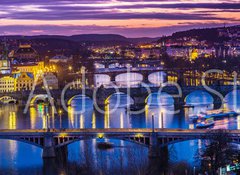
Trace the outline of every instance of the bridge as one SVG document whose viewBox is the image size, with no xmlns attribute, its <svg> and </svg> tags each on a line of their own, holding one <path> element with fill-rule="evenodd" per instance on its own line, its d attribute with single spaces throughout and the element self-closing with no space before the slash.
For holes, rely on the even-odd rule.
<svg viewBox="0 0 240 175">
<path fill-rule="evenodd" d="M 6 139 L 18 141 L 27 143 L 39 147 L 43 149 L 42 156 L 44 158 L 52 158 L 57 156 L 56 151 L 57 149 L 66 152 L 68 145 L 77 141 L 93 139 L 115 139 L 127 141 L 142 145 L 149 148 L 149 157 L 157 157 L 161 156 L 161 150 L 167 151 L 167 146 L 173 144 L 190 140 L 203 139 L 211 139 L 213 135 L 219 133 L 209 133 L 209 130 L 198 130 L 170 129 L 53 129 L 43 130 L 39 129 L 33 130 L 29 129 L 21 130 L 6 130 L 0 130 L 0 139 Z M 240 143 L 240 130 L 225 130 L 229 137 L 229 142 L 232 142 L 238 144 Z"/>
<path fill-rule="evenodd" d="M 152 93 L 157 93 L 164 92 L 172 96 L 174 100 L 175 107 L 180 107 L 185 104 L 187 96 L 193 92 L 198 91 L 202 91 L 206 92 L 212 96 L 215 108 L 219 108 L 222 104 L 222 100 L 219 95 L 225 96 L 234 90 L 234 86 L 230 85 L 212 86 L 207 86 L 211 89 L 215 91 L 215 92 L 207 90 L 204 86 L 184 86 L 179 90 L 175 85 L 170 85 L 163 87 L 151 87 L 147 88 L 143 86 L 133 87 L 128 88 L 126 87 L 119 87 L 117 90 L 113 87 L 85 88 L 84 91 L 81 89 L 68 89 L 62 97 L 66 105 L 70 105 L 72 99 L 78 95 L 84 95 L 92 99 L 95 106 L 102 108 L 106 105 L 109 98 L 114 94 L 119 93 L 123 93 L 129 95 L 133 100 L 135 106 L 139 107 L 139 109 L 143 109 L 147 103 L 147 100 Z M 24 105 L 27 101 L 29 97 L 30 91 L 23 91 L 19 92 L 5 93 L 0 93 L 0 100 L 8 98 L 12 100 L 15 99 L 20 103 Z M 62 90 L 50 90 L 51 95 L 54 100 L 57 106 L 61 106 L 61 100 Z M 47 94 L 45 90 L 34 90 L 34 96 L 31 100 L 33 104 L 36 99 L 45 100 L 42 98 L 48 98 Z M 240 89 L 240 86 L 237 86 L 236 89 Z M 219 93 L 217 96 L 216 92 Z M 180 90 L 182 92 L 180 95 Z"/>
</svg>

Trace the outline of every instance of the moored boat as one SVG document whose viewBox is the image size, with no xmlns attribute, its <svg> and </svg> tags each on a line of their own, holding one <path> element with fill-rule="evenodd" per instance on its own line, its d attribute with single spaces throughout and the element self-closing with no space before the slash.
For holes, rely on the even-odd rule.
<svg viewBox="0 0 240 175">
<path fill-rule="evenodd" d="M 191 121 L 192 119 L 192 122 L 197 122 L 198 119 L 204 119 L 213 118 L 215 120 L 224 119 L 222 118 L 229 117 L 235 117 L 239 115 L 239 113 L 237 113 L 237 112 L 224 109 L 219 109 L 217 110 L 208 110 L 205 112 L 199 112 L 201 113 L 194 115 L 190 115 L 189 117 Z"/>
<path fill-rule="evenodd" d="M 196 128 L 200 128 L 198 129 L 204 128 L 208 128 L 214 126 L 215 123 L 214 122 L 213 118 L 209 118 L 207 119 L 203 119 L 198 123 L 196 124 Z"/>
</svg>

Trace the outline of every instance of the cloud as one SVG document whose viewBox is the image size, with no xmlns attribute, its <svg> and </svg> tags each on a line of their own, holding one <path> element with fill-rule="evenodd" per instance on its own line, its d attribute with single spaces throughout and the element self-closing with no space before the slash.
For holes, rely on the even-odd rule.
<svg viewBox="0 0 240 175">
<path fill-rule="evenodd" d="M 145 36 L 148 34 L 155 35 L 159 35 L 162 33 L 169 33 L 184 28 L 188 29 L 191 25 L 189 24 L 198 21 L 191 27 L 200 26 L 204 26 L 203 23 L 213 25 L 226 22 L 239 23 L 240 19 L 240 4 L 238 0 L 213 0 L 200 0 L 198 1 L 186 0 L 111 0 L 32 0 L 0 0 L 0 18 L 8 23 L 6 25 L 3 21 L 0 27 L 0 30 L 10 33 L 19 33 L 23 32 L 36 34 L 37 33 L 49 33 L 53 34 L 57 32 L 62 34 L 67 33 L 97 33 L 118 33 L 129 35 L 141 34 Z M 85 25 L 77 25 L 73 26 L 68 23 L 67 26 L 60 26 L 61 21 L 70 21 L 72 20 L 76 20 L 85 22 Z M 141 20 L 150 21 L 152 20 L 152 25 L 149 21 L 147 24 L 143 23 L 143 27 L 139 27 L 141 25 L 136 23 Z M 114 21 L 124 21 L 124 25 L 114 25 L 110 23 Z M 34 20 L 34 27 L 29 21 L 29 25 L 23 24 L 24 20 Z M 156 21 L 159 22 L 165 21 L 163 27 L 156 27 Z M 9 21 L 16 21 L 16 25 L 9 25 Z M 99 24 L 99 20 L 105 20 L 104 26 Z M 110 21 L 107 25 L 105 21 Z M 54 24 L 55 25 L 45 25 L 46 24 Z M 93 25 L 97 23 L 100 26 Z M 91 20 L 92 24 L 89 24 Z"/>
</svg>

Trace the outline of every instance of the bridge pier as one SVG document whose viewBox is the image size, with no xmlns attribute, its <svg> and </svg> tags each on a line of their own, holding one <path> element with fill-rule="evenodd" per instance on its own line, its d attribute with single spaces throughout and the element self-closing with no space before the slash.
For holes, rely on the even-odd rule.
<svg viewBox="0 0 240 175">
<path fill-rule="evenodd" d="M 56 157 L 56 155 L 55 150 L 53 137 L 51 133 L 46 133 L 46 135 L 44 137 L 44 145 L 42 155 L 43 158 L 52 158 Z"/>
<path fill-rule="evenodd" d="M 134 107 L 138 109 L 139 110 L 141 110 L 145 108 L 146 104 L 145 99 L 146 101 L 146 99 L 145 95 L 141 95 L 143 96 L 135 96 L 133 97 L 134 103 Z"/>
<path fill-rule="evenodd" d="M 174 98 L 174 108 L 177 109 L 181 109 L 185 104 L 184 98 Z"/>
<path fill-rule="evenodd" d="M 153 132 L 151 133 L 150 134 L 150 138 L 148 154 L 149 158 L 157 158 L 161 155 L 160 154 L 158 146 L 158 142 L 157 133 Z"/>
<path fill-rule="evenodd" d="M 169 153 L 168 150 L 168 146 L 163 146 L 161 147 L 158 140 L 158 136 L 157 133 L 153 132 L 150 135 L 150 141 L 148 154 L 149 158 L 158 158 L 161 162 L 165 163 L 168 162 Z"/>
<path fill-rule="evenodd" d="M 55 149 L 56 157 L 57 155 L 57 160 L 61 162 L 62 163 L 67 163 L 68 153 L 68 149 L 66 144 L 65 146 L 61 146 L 61 147 Z"/>
<path fill-rule="evenodd" d="M 43 174 L 58 174 L 58 166 L 55 159 L 51 158 L 53 159 L 43 159 Z"/>
</svg>

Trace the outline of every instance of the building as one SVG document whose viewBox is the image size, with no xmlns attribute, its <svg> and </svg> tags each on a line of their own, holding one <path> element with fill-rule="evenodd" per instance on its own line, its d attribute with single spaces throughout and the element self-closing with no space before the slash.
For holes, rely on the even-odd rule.
<svg viewBox="0 0 240 175">
<path fill-rule="evenodd" d="M 44 73 L 44 77 L 45 79 L 49 89 L 58 89 L 58 79 L 56 75 L 52 73 Z"/>
<path fill-rule="evenodd" d="M 15 86 L 16 88 L 15 78 L 10 75 L 0 75 L 0 93 L 9 92 L 14 92 L 15 90 Z"/>
<path fill-rule="evenodd" d="M 8 56 L 8 50 L 6 46 L 6 43 L 5 45 L 1 55 L 0 56 L 0 74 L 11 74 L 11 66 Z"/>
<path fill-rule="evenodd" d="M 16 80 L 16 91 L 32 90 L 32 89 L 34 82 L 34 77 L 32 73 L 23 72 L 21 73 L 15 74 L 14 77 Z"/>
<path fill-rule="evenodd" d="M 40 61 L 39 58 L 39 56 L 36 50 L 31 47 L 33 46 L 26 44 L 22 45 L 20 44 L 18 49 L 14 51 L 13 56 L 13 64 L 30 63 L 34 63 Z"/>
<path fill-rule="evenodd" d="M 166 53 L 171 57 L 176 58 L 174 59 L 181 58 L 189 58 L 189 48 L 187 47 L 167 47 Z"/>
<path fill-rule="evenodd" d="M 190 54 L 190 59 L 189 57 L 190 61 L 193 61 L 197 59 L 198 57 L 198 49 L 194 48 L 195 49 L 191 49 L 189 50 Z"/>
<path fill-rule="evenodd" d="M 49 60 L 50 63 L 57 63 L 61 62 L 66 63 L 72 60 L 72 58 L 67 57 L 63 55 L 57 55 L 55 56 L 50 59 Z"/>
<path fill-rule="evenodd" d="M 37 75 L 38 74 L 42 74 L 44 71 L 44 62 L 40 61 L 42 62 L 35 63 L 21 64 L 17 64 L 13 65 L 15 69 L 21 72 L 32 73 L 35 78 Z"/>
</svg>

